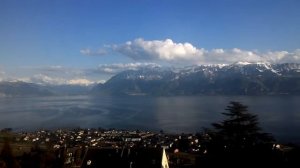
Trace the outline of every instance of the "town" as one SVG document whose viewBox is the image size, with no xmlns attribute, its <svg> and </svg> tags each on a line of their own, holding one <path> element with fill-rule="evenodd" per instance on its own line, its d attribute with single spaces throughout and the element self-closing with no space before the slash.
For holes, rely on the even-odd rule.
<svg viewBox="0 0 300 168">
<path fill-rule="evenodd" d="M 162 167 L 162 162 L 164 162 L 164 154 L 168 165 L 163 168 L 197 167 L 203 164 L 203 160 L 209 152 L 208 145 L 211 139 L 210 135 L 205 133 L 191 134 L 169 134 L 162 131 L 157 132 L 136 130 L 98 129 L 89 129 L 77 128 L 75 129 L 42 130 L 30 132 L 14 132 L 10 129 L 2 129 L 0 136 L 0 146 L 1 152 L 0 163 L 0 167 L 62 167 L 66 168 L 85 167 L 98 167 L 102 166 L 111 167 L 126 167 L 130 168 L 139 167 Z M 290 146 L 284 146 L 280 144 L 273 144 L 272 149 L 276 152 L 282 154 L 295 150 Z M 5 160 L 11 156 L 10 163 Z"/>
<path fill-rule="evenodd" d="M 12 151 L 13 156 L 22 160 L 27 157 L 30 158 L 32 154 L 43 153 L 47 157 L 56 161 L 50 164 L 56 163 L 55 167 L 98 167 L 95 165 L 106 165 L 110 164 L 110 167 L 115 167 L 111 165 L 118 163 L 114 166 L 138 167 L 148 163 L 150 167 L 160 167 L 162 160 L 162 149 L 166 150 L 170 166 L 177 167 L 188 166 L 192 167 L 196 165 L 197 158 L 206 153 L 205 146 L 200 145 L 200 137 L 203 143 L 203 135 L 198 134 L 168 134 L 161 131 L 156 133 L 149 131 L 130 130 L 102 129 L 87 129 L 77 128 L 75 129 L 42 130 L 31 132 L 13 132 L 9 129 L 4 129 L 1 131 L 0 148 L 3 151 L 5 147 L 5 143 L 9 142 L 10 147 Z M 41 162 L 33 163 L 28 159 L 28 167 Z M 108 162 L 113 160 L 116 161 L 120 159 L 124 162 Z M 143 163 L 138 163 L 139 160 L 143 160 Z M 141 152 L 141 156 L 136 154 Z M 38 168 L 42 165 L 36 165 Z"/>
</svg>

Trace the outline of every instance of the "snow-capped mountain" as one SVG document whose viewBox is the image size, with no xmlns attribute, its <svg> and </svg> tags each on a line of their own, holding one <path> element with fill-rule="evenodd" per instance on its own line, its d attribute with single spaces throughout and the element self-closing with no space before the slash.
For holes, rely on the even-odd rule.
<svg viewBox="0 0 300 168">
<path fill-rule="evenodd" d="M 103 85 L 99 85 L 94 88 L 95 93 L 110 94 L 133 94 L 162 95 L 187 95 L 210 94 L 223 94 L 246 95 L 269 94 L 300 94 L 300 64 L 291 63 L 281 64 L 259 63 L 238 62 L 233 64 L 227 65 L 222 64 L 216 65 L 202 65 L 179 68 L 163 68 L 159 67 L 151 68 L 144 68 L 136 70 L 131 70 L 122 72 L 114 76 Z"/>
<path fill-rule="evenodd" d="M 33 83 L 29 83 L 17 81 L 13 82 L 0 82 L 0 96 L 29 96 L 67 95 L 98 94 L 127 95 L 215 95 L 219 94 L 232 95 L 259 95 L 282 94 L 289 94 L 300 95 L 300 64 L 292 63 L 279 64 L 238 62 L 230 65 L 219 64 L 215 65 L 204 65 L 192 66 L 181 68 L 170 68 L 154 66 L 124 71 L 114 76 L 104 84 L 99 84 L 95 86 L 67 85 L 42 85 Z M 91 92 L 91 87 L 93 87 Z"/>
</svg>

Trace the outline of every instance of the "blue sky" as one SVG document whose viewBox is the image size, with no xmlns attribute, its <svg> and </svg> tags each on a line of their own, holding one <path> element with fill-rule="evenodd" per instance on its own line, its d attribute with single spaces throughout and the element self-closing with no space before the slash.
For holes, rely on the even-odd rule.
<svg viewBox="0 0 300 168">
<path fill-rule="evenodd" d="M 0 0 L 0 79 L 5 80 L 17 79 L 21 80 L 34 81 L 38 80 L 62 83 L 67 81 L 80 82 L 107 80 L 113 74 L 124 69 L 157 64 L 163 65 L 182 66 L 193 64 L 220 63 L 232 63 L 238 61 L 265 61 L 273 63 L 288 62 L 300 62 L 300 1 L 296 0 L 185 0 L 85 0 L 78 1 L 69 0 Z"/>
</svg>

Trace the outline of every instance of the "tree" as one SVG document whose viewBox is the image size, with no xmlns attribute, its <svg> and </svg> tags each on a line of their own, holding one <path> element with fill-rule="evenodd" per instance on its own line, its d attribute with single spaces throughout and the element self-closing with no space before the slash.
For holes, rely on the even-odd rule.
<svg viewBox="0 0 300 168">
<path fill-rule="evenodd" d="M 262 130 L 258 125 L 258 119 L 257 115 L 248 112 L 248 107 L 238 102 L 230 102 L 230 103 L 225 110 L 228 112 L 221 113 L 227 117 L 221 122 L 217 123 L 213 123 L 214 131 L 213 135 L 215 140 L 217 140 L 219 145 L 221 145 L 224 149 L 234 151 L 238 151 L 246 149 L 252 148 L 257 145 L 264 144 L 271 142 L 273 139 L 270 135 L 261 131 Z"/>
<path fill-rule="evenodd" d="M 212 124 L 213 129 L 209 130 L 205 130 L 203 138 L 206 140 L 205 147 L 207 151 L 201 161 L 201 167 L 216 167 L 221 163 L 223 167 L 265 167 L 263 166 L 272 167 L 287 167 L 291 162 L 287 160 L 283 155 L 278 155 L 278 152 L 272 148 L 274 140 L 271 135 L 263 132 L 259 125 L 258 119 L 257 115 L 248 112 L 248 107 L 238 102 L 230 102 L 225 110 L 226 112 L 222 113 L 225 117 L 223 121 Z"/>
</svg>

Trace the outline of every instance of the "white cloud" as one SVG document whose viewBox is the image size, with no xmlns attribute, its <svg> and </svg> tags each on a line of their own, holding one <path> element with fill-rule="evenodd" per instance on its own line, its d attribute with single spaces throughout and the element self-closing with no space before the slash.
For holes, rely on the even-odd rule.
<svg viewBox="0 0 300 168">
<path fill-rule="evenodd" d="M 265 52 L 263 56 L 270 62 L 273 63 L 280 63 L 293 62 L 300 63 L 300 49 L 297 49 L 292 52 L 284 51 L 270 51 L 266 53 Z"/>
<path fill-rule="evenodd" d="M 0 71 L 0 81 L 3 81 L 5 77 L 6 73 L 4 71 Z"/>
<path fill-rule="evenodd" d="M 223 63 L 228 64 L 236 62 L 264 62 L 265 60 L 265 59 L 253 51 L 242 50 L 237 48 L 234 48 L 230 50 L 222 49 L 214 49 L 205 52 L 203 61 L 201 61 L 197 63 L 206 64 L 212 64 Z"/>
<path fill-rule="evenodd" d="M 102 73 L 113 74 L 126 70 L 134 70 L 143 67 L 157 67 L 161 66 L 155 63 L 142 63 L 138 62 L 136 63 L 123 63 L 107 64 L 103 64 L 99 65 L 96 71 Z"/>
<path fill-rule="evenodd" d="M 163 41 L 158 40 L 150 41 L 146 41 L 140 38 L 138 39 L 133 40 L 135 41 L 129 41 L 124 44 L 120 45 L 115 45 L 113 49 L 119 52 L 136 60 L 150 60 L 154 59 L 170 61 L 178 60 L 182 60 L 201 59 L 201 58 L 204 53 L 204 49 L 198 49 L 191 44 L 189 43 L 174 43 L 171 39 L 167 39 Z"/>
<path fill-rule="evenodd" d="M 56 77 L 52 77 L 42 74 L 37 74 L 30 78 L 23 78 L 18 79 L 19 81 L 30 82 L 45 85 L 66 85 L 64 84 L 73 85 L 88 85 L 93 84 L 96 82 L 87 79 L 85 78 L 80 78 L 68 79 Z"/>
<path fill-rule="evenodd" d="M 82 50 L 81 48 L 80 53 L 87 56 L 102 56 L 107 54 L 107 51 L 103 49 L 99 49 L 96 51 L 92 51 L 91 49 L 87 48 L 83 49 Z"/>
<path fill-rule="evenodd" d="M 99 73 L 96 67 L 94 68 L 80 68 L 68 67 L 57 65 L 52 65 L 54 66 L 50 66 L 28 67 L 22 67 L 21 69 L 24 74 L 20 74 L 16 75 L 14 74 L 10 75 L 10 78 L 6 78 L 3 80 L 8 81 L 19 81 L 36 83 L 46 85 L 62 85 L 66 84 L 83 85 L 89 85 L 95 83 L 102 82 L 104 82 L 100 80 L 107 80 L 107 79 L 112 76 L 105 73 Z M 0 75 L 0 80 L 1 78 L 1 73 Z"/>
<path fill-rule="evenodd" d="M 102 84 L 106 82 L 106 80 L 98 80 L 100 81 L 95 82 L 99 84 L 100 82 Z"/>
<path fill-rule="evenodd" d="M 57 77 L 52 77 L 42 74 L 39 74 L 35 75 L 28 80 L 33 83 L 41 84 L 45 85 L 43 84 L 59 85 L 66 84 L 67 81 L 65 79 Z M 27 80 L 26 82 L 28 82 Z"/>
<path fill-rule="evenodd" d="M 212 53 L 217 54 L 221 54 L 225 53 L 224 49 L 214 49 L 213 48 Z"/>
<path fill-rule="evenodd" d="M 215 49 L 207 50 L 203 48 L 198 48 L 187 42 L 183 43 L 178 43 L 174 42 L 170 39 L 162 40 L 157 40 L 147 41 L 143 39 L 139 38 L 132 41 L 129 41 L 123 44 L 113 46 L 112 49 L 122 54 L 135 60 L 140 60 L 163 61 L 169 63 L 196 64 L 215 64 L 224 63 L 229 64 L 240 61 L 245 62 L 263 62 L 278 63 L 293 62 L 300 63 L 300 49 L 291 52 L 285 51 L 271 51 L 263 53 L 253 50 L 245 50 L 237 48 L 229 49 L 225 49 L 219 48 Z"/>
<path fill-rule="evenodd" d="M 90 85 L 95 83 L 87 79 L 81 78 L 82 79 L 79 78 L 77 79 L 72 79 L 68 81 L 67 80 L 67 84 L 74 85 L 87 85 L 85 86 Z"/>
</svg>

